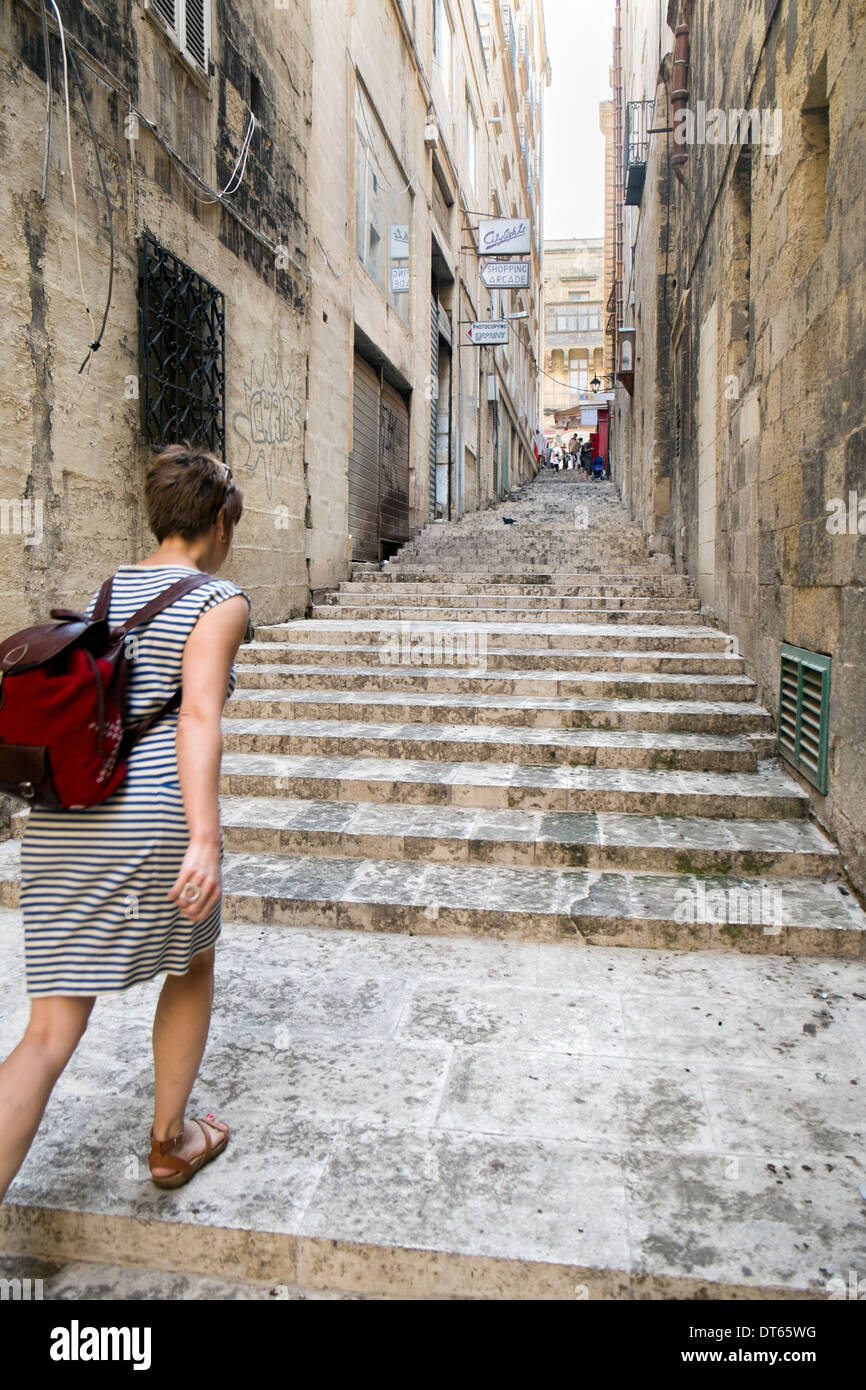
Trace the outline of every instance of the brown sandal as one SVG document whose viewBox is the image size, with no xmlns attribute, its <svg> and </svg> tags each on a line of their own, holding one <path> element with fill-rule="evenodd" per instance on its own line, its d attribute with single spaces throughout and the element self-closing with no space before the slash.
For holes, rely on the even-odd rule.
<svg viewBox="0 0 866 1390">
<path fill-rule="evenodd" d="M 170 1140 L 157 1141 L 150 1130 L 151 1148 L 149 1159 L 152 1183 L 161 1188 L 178 1188 L 184 1185 L 204 1166 L 224 1151 L 229 1141 L 228 1127 L 220 1142 L 212 1144 L 207 1124 L 219 1125 L 225 1122 L 215 1120 L 214 1115 L 208 1114 L 204 1121 L 194 1116 L 194 1122 L 199 1125 L 205 1140 L 205 1150 L 190 1161 L 170 1152 L 173 1148 L 183 1141 L 183 1132 Z M 153 1176 L 154 1167 L 168 1167 L 176 1170 L 173 1176 Z"/>
</svg>

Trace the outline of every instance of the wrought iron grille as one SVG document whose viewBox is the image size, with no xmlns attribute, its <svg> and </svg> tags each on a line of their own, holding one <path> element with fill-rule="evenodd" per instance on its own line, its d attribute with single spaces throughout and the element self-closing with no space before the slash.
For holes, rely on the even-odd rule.
<svg viewBox="0 0 866 1390">
<path fill-rule="evenodd" d="M 225 455 L 225 295 L 145 232 L 141 243 L 140 302 L 144 433 L 152 447 L 188 441 L 193 446 L 205 447 L 223 459 Z"/>
<path fill-rule="evenodd" d="M 627 139 L 626 162 L 627 166 L 646 164 L 648 159 L 649 145 L 649 134 L 654 106 L 653 99 L 627 102 Z"/>
</svg>

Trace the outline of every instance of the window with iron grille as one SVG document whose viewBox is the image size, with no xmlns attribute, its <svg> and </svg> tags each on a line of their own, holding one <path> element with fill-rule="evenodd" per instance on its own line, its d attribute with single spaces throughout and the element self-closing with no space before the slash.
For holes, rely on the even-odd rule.
<svg viewBox="0 0 866 1390">
<path fill-rule="evenodd" d="M 140 300 L 143 428 L 147 441 L 155 447 L 184 442 L 206 448 L 223 458 L 225 451 L 225 301 L 222 293 L 158 242 L 147 230 L 141 242 Z"/>
<path fill-rule="evenodd" d="M 211 29 L 211 0 L 145 0 L 145 8 L 150 15 L 155 18 L 183 55 L 198 70 L 207 77 L 210 69 Z"/>
<path fill-rule="evenodd" d="M 782 643 L 778 741 L 780 754 L 825 796 L 828 789 L 829 718 L 831 657 Z"/>
</svg>

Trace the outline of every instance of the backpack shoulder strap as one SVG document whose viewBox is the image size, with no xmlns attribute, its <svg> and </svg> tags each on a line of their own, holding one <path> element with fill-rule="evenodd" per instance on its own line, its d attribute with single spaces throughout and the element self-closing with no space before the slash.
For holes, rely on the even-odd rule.
<svg viewBox="0 0 866 1390">
<path fill-rule="evenodd" d="M 202 573 L 196 573 L 170 587 L 131 617 L 118 631 L 125 634 L 136 626 L 148 621 L 180 598 L 209 582 L 214 576 Z M 126 757 L 131 749 L 166 715 L 181 706 L 182 690 L 178 689 L 173 696 L 154 712 L 136 725 L 125 729 L 120 756 Z"/>
<path fill-rule="evenodd" d="M 126 634 L 135 627 L 146 623 L 169 607 L 177 600 L 212 580 L 214 576 L 203 573 L 195 573 L 179 581 L 164 591 L 139 610 L 116 630 L 120 633 Z"/>
<path fill-rule="evenodd" d="M 110 577 L 102 586 L 99 591 L 91 617 L 91 621 L 103 621 L 107 619 L 109 610 L 113 581 L 113 577 Z"/>
</svg>

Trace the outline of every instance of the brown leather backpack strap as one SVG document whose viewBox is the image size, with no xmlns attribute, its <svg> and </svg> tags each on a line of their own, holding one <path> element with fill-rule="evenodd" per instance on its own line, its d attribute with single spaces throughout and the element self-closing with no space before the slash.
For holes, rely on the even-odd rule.
<svg viewBox="0 0 866 1390">
<path fill-rule="evenodd" d="M 122 742 L 121 758 L 125 758 L 133 747 L 163 718 L 174 710 L 179 708 L 182 700 L 182 691 L 180 687 L 175 693 L 165 704 L 142 720 L 137 725 L 129 727 L 125 730 Z"/>
<path fill-rule="evenodd" d="M 91 621 L 102 621 L 107 620 L 110 604 L 114 576 L 111 576 L 101 587 L 98 594 L 91 617 Z"/>
<path fill-rule="evenodd" d="M 134 628 L 149 621 L 182 597 L 214 579 L 213 575 L 197 572 L 184 579 L 179 581 L 164 591 L 135 613 L 124 623 L 117 628 L 117 632 L 125 634 Z"/>
<path fill-rule="evenodd" d="M 127 622 L 117 629 L 118 633 L 126 633 L 136 626 L 146 622 L 170 606 L 175 601 L 205 584 L 215 577 L 204 573 L 194 573 L 170 587 L 131 617 Z M 121 757 L 126 757 L 131 749 L 165 716 L 180 707 L 183 690 L 179 688 L 163 705 L 135 725 L 126 728 L 122 742 Z"/>
</svg>

